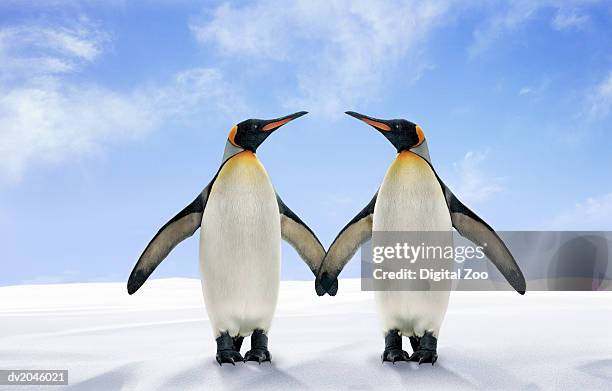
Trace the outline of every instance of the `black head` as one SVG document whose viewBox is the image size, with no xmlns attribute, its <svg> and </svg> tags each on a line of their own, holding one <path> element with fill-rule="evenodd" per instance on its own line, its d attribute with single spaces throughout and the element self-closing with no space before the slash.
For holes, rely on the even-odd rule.
<svg viewBox="0 0 612 391">
<path fill-rule="evenodd" d="M 257 148 L 271 133 L 285 124 L 308 113 L 304 111 L 302 111 L 283 117 L 269 120 L 253 119 L 249 119 L 242 122 L 232 128 L 228 136 L 229 142 L 235 146 L 238 147 L 255 152 Z"/>
<path fill-rule="evenodd" d="M 398 152 L 411 149 L 420 145 L 425 141 L 425 137 L 421 127 L 409 121 L 402 119 L 383 120 L 371 117 L 347 110 L 346 114 L 356 118 L 370 125 L 382 133 L 396 148 Z"/>
</svg>

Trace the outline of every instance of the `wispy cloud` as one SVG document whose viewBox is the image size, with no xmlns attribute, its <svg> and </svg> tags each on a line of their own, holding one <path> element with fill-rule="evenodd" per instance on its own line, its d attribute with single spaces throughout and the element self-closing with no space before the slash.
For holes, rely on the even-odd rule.
<svg viewBox="0 0 612 391">
<path fill-rule="evenodd" d="M 528 85 L 521 87 L 518 92 L 518 96 L 528 97 L 532 101 L 540 100 L 544 96 L 551 84 L 551 78 L 545 75 L 540 82 L 536 84 Z"/>
<path fill-rule="evenodd" d="M 511 1 L 503 11 L 495 13 L 482 24 L 475 29 L 473 33 L 474 41 L 469 49 L 470 55 L 476 55 L 486 50 L 492 43 L 498 39 L 505 33 L 516 29 L 532 17 L 540 6 L 538 2 L 526 1 Z"/>
<path fill-rule="evenodd" d="M 156 113 L 147 108 L 143 96 L 127 96 L 93 85 L 77 87 L 63 84 L 57 80 L 48 80 L 26 87 L 20 87 L 0 92 L 0 133 L 3 141 L 0 145 L 0 166 L 2 173 L 12 179 L 19 179 L 29 164 L 36 162 L 58 162 L 70 156 L 81 155 L 92 151 L 102 142 L 118 138 L 133 137 L 150 129 L 157 123 Z"/>
<path fill-rule="evenodd" d="M 588 15 L 581 13 L 580 9 L 582 6 L 598 2 L 597 0 L 569 0 L 565 1 L 557 0 L 545 0 L 541 1 L 521 0 L 512 0 L 502 5 L 495 11 L 480 25 L 473 32 L 474 40 L 469 49 L 470 55 L 475 56 L 485 51 L 495 42 L 506 34 L 516 31 L 527 23 L 535 19 L 542 10 L 553 10 L 554 16 L 550 22 L 552 28 L 559 30 L 581 27 L 589 21 Z"/>
<path fill-rule="evenodd" d="M 110 35 L 96 28 L 85 18 L 76 25 L 53 27 L 29 25 L 0 28 L 0 140 L 0 177 L 13 181 L 19 180 L 32 164 L 62 161 L 71 158 L 90 154 L 113 142 L 136 139 L 161 126 L 169 119 L 185 114 L 197 107 L 208 106 L 218 110 L 239 110 L 242 104 L 217 69 L 198 68 L 182 71 L 166 84 L 141 86 L 127 92 L 114 90 L 91 82 L 73 83 L 69 76 L 101 56 L 104 45 L 108 42 Z"/>
<path fill-rule="evenodd" d="M 494 176 L 485 170 L 484 165 L 489 152 L 478 152 L 468 151 L 462 160 L 454 163 L 455 179 L 452 183 L 452 190 L 460 199 L 468 204 L 475 204 L 484 202 L 494 195 L 504 190 L 503 185 L 503 178 Z"/>
<path fill-rule="evenodd" d="M 402 82 L 409 83 L 419 78 L 429 66 L 423 59 L 423 43 L 432 30 L 444 21 L 450 7 L 450 1 L 413 2 L 389 1 L 372 2 L 328 1 L 308 1 L 286 2 L 278 0 L 265 0 L 255 4 L 243 6 L 222 5 L 206 16 L 191 24 L 191 29 L 200 42 L 214 45 L 221 54 L 249 59 L 258 63 L 272 61 L 285 62 L 294 68 L 297 94 L 283 98 L 288 104 L 306 106 L 316 111 L 331 115 L 338 113 L 357 102 L 370 99 L 382 91 L 389 70 L 402 63 Z"/>
<path fill-rule="evenodd" d="M 578 230 L 609 230 L 612 226 L 612 193 L 590 197 L 583 201 L 576 204 L 569 210 L 561 213 L 552 220 L 552 227 L 555 229 Z"/>
<path fill-rule="evenodd" d="M 589 16 L 585 14 L 581 14 L 578 10 L 574 9 L 569 9 L 561 8 L 557 10 L 557 11 L 552 21 L 552 25 L 554 29 L 558 30 L 575 29 L 581 28 L 586 25 L 589 21 Z"/>
<path fill-rule="evenodd" d="M 588 102 L 588 106 L 587 111 L 589 116 L 596 119 L 605 117 L 612 111 L 612 71 L 610 71 L 606 77 L 598 84 L 593 89 L 589 95 L 587 100 Z"/>
<path fill-rule="evenodd" d="M 32 77 L 58 74 L 75 71 L 85 64 L 96 59 L 110 40 L 110 36 L 88 20 L 82 16 L 78 21 L 65 26 L 51 26 L 30 24 L 4 27 L 0 31 L 0 73 L 5 80 L 9 78 L 13 81 Z"/>
</svg>

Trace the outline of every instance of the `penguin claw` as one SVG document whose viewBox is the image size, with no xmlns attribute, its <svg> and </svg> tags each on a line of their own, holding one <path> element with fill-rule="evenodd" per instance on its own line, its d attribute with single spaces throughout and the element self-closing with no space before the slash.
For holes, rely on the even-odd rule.
<svg viewBox="0 0 612 391">
<path fill-rule="evenodd" d="M 406 351 L 399 349 L 390 349 L 384 351 L 381 357 L 383 364 L 385 361 L 390 362 L 395 366 L 395 362 L 404 361 L 409 361 L 410 357 L 408 353 Z"/>
<path fill-rule="evenodd" d="M 243 357 L 241 356 L 239 352 L 231 350 L 225 350 L 217 353 L 216 357 L 216 361 L 218 362 L 221 367 L 223 363 L 233 364 L 231 365 L 235 366 L 235 361 L 243 361 Z"/>
<path fill-rule="evenodd" d="M 436 362 L 438 357 L 436 352 L 435 351 L 427 350 L 418 350 L 414 352 L 412 356 L 410 356 L 410 361 L 418 362 L 419 366 L 423 363 L 431 363 L 433 366 L 435 362 Z"/>
<path fill-rule="evenodd" d="M 270 352 L 266 349 L 256 348 L 248 351 L 247 352 L 244 357 L 244 362 L 251 361 L 259 362 L 258 363 L 260 366 L 262 362 L 271 362 L 271 357 Z"/>
</svg>

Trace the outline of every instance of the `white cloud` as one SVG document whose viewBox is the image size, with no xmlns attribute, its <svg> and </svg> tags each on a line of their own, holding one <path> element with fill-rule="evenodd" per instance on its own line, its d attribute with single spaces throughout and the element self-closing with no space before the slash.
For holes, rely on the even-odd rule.
<svg viewBox="0 0 612 391">
<path fill-rule="evenodd" d="M 562 9 L 557 10 L 556 14 L 552 22 L 553 29 L 559 30 L 574 29 L 583 27 L 589 20 L 588 15 L 580 14 L 577 10 L 573 9 Z"/>
<path fill-rule="evenodd" d="M 31 86 L 18 88 L 0 92 L 0 133 L 3 141 L 0 145 L 0 166 L 10 179 L 18 179 L 30 163 L 37 161 L 45 162 L 62 160 L 66 157 L 92 152 L 100 143 L 112 139 L 133 137 L 152 128 L 157 120 L 156 115 L 144 106 L 143 97 L 122 95 L 93 85 L 76 87 L 62 84 L 55 79 Z"/>
<path fill-rule="evenodd" d="M 167 120 L 184 116 L 201 106 L 209 106 L 216 110 L 241 110 L 243 104 L 230 93 L 231 89 L 216 69 L 200 68 L 179 73 L 173 82 L 163 86 L 140 87 L 130 92 L 118 92 L 93 84 L 82 84 L 74 85 L 57 78 L 47 78 L 25 86 L 4 90 L 0 87 L 0 137 L 3 141 L 0 145 L 0 174 L 11 180 L 19 180 L 30 165 L 37 163 L 57 162 L 99 151 L 101 147 L 113 142 L 137 139 L 158 128 Z"/>
<path fill-rule="evenodd" d="M 588 110 L 591 117 L 596 118 L 602 118 L 608 115 L 612 109 L 612 71 L 610 71 L 606 78 L 601 81 L 594 89 L 588 98 L 589 106 Z"/>
<path fill-rule="evenodd" d="M 579 9 L 581 6 L 598 2 L 598 0 L 543 0 L 539 1 L 527 0 L 512 0 L 506 3 L 500 4 L 501 11 L 495 12 L 489 17 L 479 26 L 473 32 L 474 40 L 469 50 L 470 55 L 477 55 L 483 52 L 491 46 L 491 44 L 507 33 L 515 31 L 539 15 L 539 12 L 543 10 L 553 10 L 555 15 L 551 21 L 551 26 L 555 29 L 560 30 L 580 27 L 588 22 L 588 16 L 579 13 Z"/>
<path fill-rule="evenodd" d="M 96 27 L 85 18 L 80 18 L 78 22 L 73 24 L 69 27 L 57 26 L 22 25 L 5 27 L 0 30 L 0 73 L 4 79 L 10 78 L 13 82 L 21 77 L 28 78 L 35 76 L 59 74 L 78 70 L 83 65 L 96 59 L 102 51 L 105 44 L 109 42 L 109 35 Z"/>
<path fill-rule="evenodd" d="M 545 75 L 538 84 L 528 85 L 523 87 L 519 89 L 518 96 L 529 97 L 531 101 L 534 101 L 542 99 L 545 93 L 551 85 L 551 78 Z"/>
<path fill-rule="evenodd" d="M 583 201 L 578 203 L 571 209 L 558 215 L 553 221 L 552 225 L 555 229 L 578 230 L 609 230 L 612 226 L 612 193 L 591 197 Z"/>
<path fill-rule="evenodd" d="M 452 189 L 454 193 L 460 199 L 467 204 L 474 204 L 481 203 L 487 200 L 492 196 L 504 190 L 502 185 L 503 179 L 499 177 L 496 177 L 487 173 L 483 166 L 488 154 L 487 152 L 476 152 L 468 151 L 461 161 L 454 163 L 454 168 L 456 174 Z"/>
<path fill-rule="evenodd" d="M 149 85 L 137 87 L 130 91 L 117 91 L 89 82 L 72 83 L 68 73 L 76 72 L 98 57 L 109 35 L 95 28 L 84 18 L 77 25 L 70 27 L 13 26 L 0 29 L 0 132 L 0 177 L 13 181 L 19 180 L 31 165 L 59 161 L 90 154 L 113 142 L 136 139 L 161 126 L 169 120 L 206 107 L 218 110 L 240 111 L 243 106 L 235 88 L 231 88 L 218 70 L 209 68 L 190 69 L 177 74 L 171 82 L 164 85 Z"/>
<path fill-rule="evenodd" d="M 443 22 L 450 6 L 450 1 L 410 2 L 391 1 L 377 2 L 354 2 L 342 0 L 328 1 L 308 1 L 286 2 L 278 0 L 265 0 L 252 5 L 237 7 L 225 3 L 213 11 L 211 17 L 191 23 L 191 29 L 200 42 L 214 44 L 223 55 L 245 58 L 257 64 L 271 60 L 285 62 L 295 68 L 298 95 L 282 98 L 289 105 L 301 105 L 320 113 L 336 115 L 351 107 L 357 102 L 366 101 L 384 90 L 385 76 L 401 62 L 403 79 L 396 81 L 409 83 L 417 79 L 429 66 L 423 58 L 423 43 L 434 27 Z"/>
<path fill-rule="evenodd" d="M 504 33 L 516 29 L 532 17 L 541 5 L 539 2 L 529 1 L 511 1 L 503 12 L 495 13 L 473 32 L 474 40 L 469 50 L 471 55 L 477 55 L 485 50 Z"/>
</svg>

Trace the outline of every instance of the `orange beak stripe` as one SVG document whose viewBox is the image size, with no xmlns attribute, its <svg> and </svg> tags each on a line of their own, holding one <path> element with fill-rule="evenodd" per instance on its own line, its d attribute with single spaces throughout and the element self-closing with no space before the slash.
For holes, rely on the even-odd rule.
<svg viewBox="0 0 612 391">
<path fill-rule="evenodd" d="M 391 129 L 389 126 L 383 123 L 373 120 L 366 118 L 362 118 L 361 120 L 372 126 L 376 127 L 378 129 L 385 131 L 390 131 Z"/>
<path fill-rule="evenodd" d="M 289 118 L 285 119 L 267 124 L 262 128 L 262 131 L 269 131 L 279 127 L 291 121 L 292 119 L 293 118 Z"/>
</svg>

